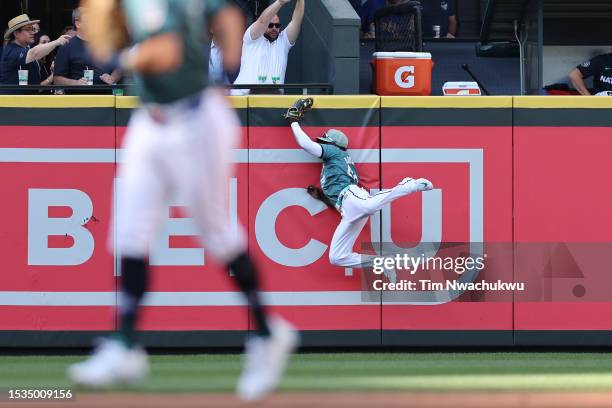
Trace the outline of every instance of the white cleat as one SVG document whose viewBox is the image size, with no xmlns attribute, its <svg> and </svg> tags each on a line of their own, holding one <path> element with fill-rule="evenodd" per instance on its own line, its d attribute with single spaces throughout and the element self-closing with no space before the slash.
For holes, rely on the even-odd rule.
<svg viewBox="0 0 612 408">
<path fill-rule="evenodd" d="M 257 401 L 273 390 L 279 385 L 291 353 L 297 348 L 299 341 L 299 336 L 290 324 L 279 318 L 274 318 L 270 323 L 271 336 L 267 338 L 257 336 L 248 340 L 245 349 L 245 366 L 237 384 L 237 394 L 243 401 Z"/>
<path fill-rule="evenodd" d="M 109 339 L 102 339 L 95 349 L 92 355 L 85 361 L 71 365 L 68 370 L 68 377 L 74 384 L 95 388 L 101 388 L 121 384 L 129 384 L 139 382 L 145 380 L 149 372 L 148 358 L 146 352 L 141 348 L 137 348 L 129 349 L 120 341 Z"/>
<path fill-rule="evenodd" d="M 417 191 L 428 191 L 433 189 L 433 184 L 428 180 L 424 178 L 420 178 L 413 181 L 416 183 Z"/>
</svg>

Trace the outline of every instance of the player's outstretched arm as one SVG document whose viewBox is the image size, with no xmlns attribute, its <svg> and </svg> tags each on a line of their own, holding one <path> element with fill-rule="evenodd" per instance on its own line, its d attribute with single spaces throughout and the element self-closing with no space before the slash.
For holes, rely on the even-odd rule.
<svg viewBox="0 0 612 408">
<path fill-rule="evenodd" d="M 321 158 L 322 154 L 322 149 L 321 145 L 317 143 L 312 141 L 308 135 L 302 130 L 298 122 L 291 123 L 291 128 L 293 132 L 295 140 L 300 147 L 317 158 Z"/>
<path fill-rule="evenodd" d="M 122 52 L 119 57 L 119 66 L 124 69 L 145 74 L 157 74 L 176 70 L 181 64 L 183 60 L 183 48 L 182 43 L 178 34 L 171 32 L 156 35 L 143 41 L 136 46 Z"/>
</svg>

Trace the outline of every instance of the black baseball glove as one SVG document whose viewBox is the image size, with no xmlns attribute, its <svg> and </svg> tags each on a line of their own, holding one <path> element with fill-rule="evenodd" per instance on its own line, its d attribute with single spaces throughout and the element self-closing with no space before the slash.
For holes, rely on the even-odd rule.
<svg viewBox="0 0 612 408">
<path fill-rule="evenodd" d="M 298 122 L 304 119 L 305 112 L 311 109 L 314 103 L 313 98 L 301 98 L 296 101 L 286 112 L 283 116 L 289 123 Z"/>
</svg>

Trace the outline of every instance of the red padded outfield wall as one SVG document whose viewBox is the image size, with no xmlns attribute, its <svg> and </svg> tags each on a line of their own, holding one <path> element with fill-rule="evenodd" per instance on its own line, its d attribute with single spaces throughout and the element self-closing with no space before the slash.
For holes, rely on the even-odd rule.
<svg viewBox="0 0 612 408">
<path fill-rule="evenodd" d="M 607 249 L 612 220 L 607 214 L 610 202 L 607 179 L 611 104 L 605 98 L 519 97 L 446 98 L 429 97 L 319 96 L 303 126 L 313 138 L 329 127 L 341 129 L 350 137 L 350 149 L 364 186 L 372 192 L 393 186 L 405 176 L 432 179 L 436 190 L 400 199 L 370 219 L 355 247 L 375 241 L 419 251 L 424 244 L 467 243 L 468 252 L 489 254 L 488 267 L 472 278 L 526 283 L 527 291 L 513 293 L 458 293 L 451 296 L 421 292 L 398 300 L 387 293 L 363 295 L 360 271 L 331 266 L 328 261 L 329 241 L 341 216 L 305 194 L 304 186 L 318 183 L 320 164 L 299 149 L 281 115 L 295 96 L 231 98 L 243 124 L 241 146 L 236 153 L 237 173 L 230 182 L 232 214 L 249 230 L 249 250 L 261 264 L 266 303 L 302 329 L 306 345 L 501 345 L 524 344 L 612 344 L 606 264 L 612 253 Z M 114 328 L 117 281 L 121 271 L 107 245 L 113 189 L 121 184 L 114 177 L 129 116 L 138 101 L 129 97 L 0 97 L 0 167 L 4 188 L 0 243 L 4 265 L 0 274 L 0 346 L 86 346 L 94 336 Z M 251 326 L 242 300 L 225 271 L 210 258 L 194 237 L 194 228 L 180 202 L 171 202 L 159 238 L 151 245 L 152 283 L 141 324 L 145 344 L 160 346 L 238 346 Z"/>
<path fill-rule="evenodd" d="M 383 242 L 395 242 L 400 247 L 402 242 L 439 243 L 474 243 L 469 251 L 478 252 L 477 243 L 501 243 L 509 248 L 512 238 L 512 97 L 466 98 L 444 98 L 428 97 L 418 98 L 382 97 L 382 130 L 381 155 L 383 188 L 390 188 L 405 176 L 429 178 L 435 186 L 434 190 L 395 201 L 390 205 L 388 222 L 383 224 Z M 387 344 L 483 344 L 512 344 L 512 294 L 487 293 L 473 300 L 470 293 L 465 293 L 422 300 L 415 297 L 414 303 L 386 301 L 392 293 L 384 292 L 382 312 L 383 342 Z M 492 261 L 476 280 L 485 276 L 490 281 L 498 279 L 512 283 L 512 253 L 492 245 L 481 248 Z"/>
<path fill-rule="evenodd" d="M 380 344 L 380 295 L 367 303 L 361 300 L 361 275 L 354 271 L 329 264 L 329 243 L 340 218 L 339 214 L 306 194 L 305 187 L 319 182 L 321 163 L 297 146 L 290 128 L 281 115 L 294 100 L 294 96 L 276 97 L 254 96 L 249 98 L 249 233 L 250 251 L 260 263 L 263 275 L 263 286 L 268 301 L 276 311 L 284 315 L 300 329 L 308 331 L 306 341 L 316 344 L 367 345 Z M 328 128 L 336 128 L 345 132 L 349 138 L 351 151 L 364 187 L 380 188 L 379 148 L 380 118 L 380 98 L 375 96 L 316 98 L 316 107 L 301 125 L 311 137 L 321 136 Z M 356 246 L 372 240 L 369 222 L 357 241 Z M 336 336 L 327 336 L 330 330 L 339 331 Z"/>
<path fill-rule="evenodd" d="M 515 251 L 515 279 L 525 281 L 530 290 L 517 295 L 514 306 L 516 343 L 528 345 L 549 344 L 588 344 L 609 345 L 612 326 L 612 281 L 609 276 L 612 259 L 612 194 L 610 179 L 612 168 L 610 153 L 612 149 L 612 99 L 596 97 L 549 98 L 524 97 L 514 99 L 514 200 L 515 218 L 514 238 L 517 243 Z"/>
<path fill-rule="evenodd" d="M 1 151 L 0 170 L 3 191 L 2 208 L 0 212 L 2 264 L 0 275 L 0 326 L 4 343 L 14 343 L 11 333 L 26 331 L 32 334 L 23 343 L 33 340 L 38 331 L 93 331 L 110 330 L 115 327 L 113 308 L 115 301 L 116 280 L 113 274 L 114 260 L 104 244 L 108 238 L 111 194 L 115 169 L 115 97 L 64 97 L 40 96 L 36 97 L 0 97 L 0 139 Z M 69 345 L 72 340 L 67 337 L 62 340 Z"/>
</svg>

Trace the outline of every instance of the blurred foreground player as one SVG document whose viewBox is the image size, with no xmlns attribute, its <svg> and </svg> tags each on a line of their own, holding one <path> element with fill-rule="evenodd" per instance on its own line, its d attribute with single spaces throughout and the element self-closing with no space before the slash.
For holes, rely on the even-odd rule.
<svg viewBox="0 0 612 408">
<path fill-rule="evenodd" d="M 322 167 L 320 181 L 321 187 L 308 186 L 308 194 L 322 201 L 339 212 L 342 218 L 334 233 L 330 246 L 329 258 L 331 264 L 344 267 L 366 266 L 370 260 L 370 256 L 353 252 L 353 245 L 370 216 L 381 209 L 385 205 L 399 198 L 416 192 L 430 190 L 434 187 L 429 180 L 422 178 L 416 180 L 409 177 L 404 178 L 392 189 L 384 190 L 372 195 L 358 185 L 359 177 L 354 162 L 347 151 L 348 138 L 341 130 L 329 129 L 314 142 L 301 128 L 299 122 L 304 118 L 304 112 L 310 109 L 314 103 L 312 97 L 297 100 L 284 116 L 290 124 L 297 144 L 304 150 L 322 161 Z M 389 271 L 388 279 L 395 282 L 395 272 Z"/>
<path fill-rule="evenodd" d="M 148 373 L 147 357 L 143 349 L 136 345 L 135 330 L 141 300 L 146 291 L 148 279 L 147 255 L 150 242 L 167 208 L 169 198 L 178 196 L 187 201 L 205 247 L 217 259 L 233 271 L 237 285 L 246 296 L 257 326 L 256 334 L 247 343 L 245 368 L 238 382 L 237 393 L 245 400 L 258 399 L 277 386 L 290 353 L 297 345 L 297 335 L 288 324 L 277 318 L 268 319 L 259 299 L 256 267 L 247 254 L 245 234 L 242 228 L 232 229 L 228 207 L 229 181 L 232 171 L 232 151 L 239 134 L 237 117 L 220 92 L 205 86 L 207 62 L 202 53 L 202 35 L 207 32 L 205 22 L 210 21 L 224 52 L 223 61 L 228 69 L 238 68 L 244 19 L 237 9 L 225 5 L 223 0 L 89 0 L 82 2 L 92 20 L 85 25 L 90 27 L 91 51 L 100 61 L 115 59 L 122 68 L 135 73 L 143 108 L 135 112 L 130 120 L 123 152 L 123 163 L 119 170 L 120 185 L 115 216 L 117 253 L 121 254 L 122 275 L 119 307 L 120 329 L 112 338 L 104 340 L 89 359 L 69 367 L 69 377 L 78 384 L 95 387 L 142 380 Z M 124 18 L 134 46 L 113 58 L 114 51 L 126 45 L 126 30 L 118 31 L 117 22 Z"/>
</svg>

